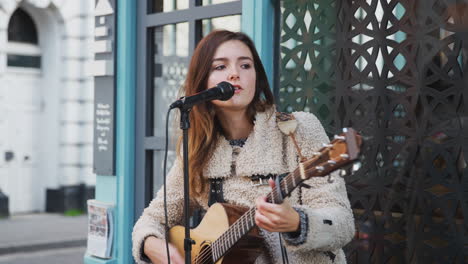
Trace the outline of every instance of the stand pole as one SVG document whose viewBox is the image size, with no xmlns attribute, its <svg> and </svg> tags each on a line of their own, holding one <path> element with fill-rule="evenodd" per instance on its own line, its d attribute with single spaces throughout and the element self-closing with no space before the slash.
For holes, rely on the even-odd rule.
<svg viewBox="0 0 468 264">
<path fill-rule="evenodd" d="M 186 264 L 191 264 L 191 256 L 192 244 L 196 244 L 190 237 L 190 222 L 189 208 L 190 204 L 189 193 L 189 177 L 188 142 L 188 130 L 190 127 L 189 115 L 190 109 L 181 108 L 181 121 L 180 126 L 183 131 L 183 152 L 184 174 L 184 206 L 185 228 L 185 237 L 184 241 L 185 259 Z"/>
</svg>

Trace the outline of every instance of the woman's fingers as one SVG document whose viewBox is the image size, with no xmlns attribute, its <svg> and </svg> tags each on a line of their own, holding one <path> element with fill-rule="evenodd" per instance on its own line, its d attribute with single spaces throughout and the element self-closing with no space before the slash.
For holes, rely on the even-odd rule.
<svg viewBox="0 0 468 264">
<path fill-rule="evenodd" d="M 299 219 L 297 213 L 289 204 L 285 203 L 280 205 L 268 203 L 266 200 L 266 197 L 259 197 L 256 201 L 257 208 L 255 218 L 256 224 L 260 227 L 268 231 L 273 232 L 287 232 L 294 231 L 298 224 Z"/>
<path fill-rule="evenodd" d="M 275 188 L 276 184 L 275 186 L 275 181 L 271 178 L 269 178 L 268 182 L 270 186 L 272 189 Z"/>
<path fill-rule="evenodd" d="M 170 244 L 170 245 L 171 263 L 178 264 L 183 264 L 185 260 L 184 259 L 182 256 L 172 244 Z"/>
<path fill-rule="evenodd" d="M 157 238 L 153 236 L 149 236 L 149 237 L 145 239 L 144 252 L 151 261 L 153 263 L 167 263 L 167 258 L 166 245 L 164 240 Z M 184 259 L 173 244 L 169 244 L 171 263 L 178 264 L 184 264 Z"/>
</svg>

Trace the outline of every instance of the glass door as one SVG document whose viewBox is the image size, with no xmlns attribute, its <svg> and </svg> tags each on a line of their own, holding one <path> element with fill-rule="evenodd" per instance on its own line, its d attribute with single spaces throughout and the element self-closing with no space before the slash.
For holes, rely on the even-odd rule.
<svg viewBox="0 0 468 264">
<path fill-rule="evenodd" d="M 163 164 L 165 141 L 165 129 L 166 115 L 169 104 L 178 98 L 184 81 L 191 55 L 199 40 L 214 29 L 226 29 L 239 32 L 241 28 L 241 16 L 242 4 L 240 0 L 149 0 L 147 1 L 139 1 L 138 14 L 137 66 L 136 153 L 135 217 L 139 217 L 143 209 L 148 205 L 163 182 Z M 169 138 L 168 171 L 175 158 L 175 144 L 180 127 L 170 119 L 169 126 Z M 175 115 L 175 110 L 171 115 L 172 120 Z"/>
</svg>

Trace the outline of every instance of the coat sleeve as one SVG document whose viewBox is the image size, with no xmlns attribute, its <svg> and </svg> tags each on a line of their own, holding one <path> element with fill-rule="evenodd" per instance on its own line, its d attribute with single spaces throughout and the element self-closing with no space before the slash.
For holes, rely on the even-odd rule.
<svg viewBox="0 0 468 264">
<path fill-rule="evenodd" d="M 304 182 L 312 187 L 310 189 L 302 188 L 302 205 L 295 204 L 294 206 L 303 210 L 307 216 L 307 233 L 305 242 L 298 245 L 294 245 L 285 241 L 287 248 L 292 251 L 301 252 L 312 250 L 325 251 L 333 251 L 344 247 L 354 236 L 355 228 L 353 215 L 347 195 L 345 184 L 344 180 L 336 173 L 332 173 L 332 182 L 328 182 L 328 177 L 314 177 Z M 319 120 L 313 115 L 309 113 L 299 112 L 294 114 L 298 121 L 297 134 L 298 143 L 301 148 L 302 154 L 306 157 L 311 157 L 313 152 L 321 148 L 322 143 L 328 143 L 329 140 Z"/>
<path fill-rule="evenodd" d="M 150 205 L 146 208 L 134 226 L 132 236 L 133 247 L 132 250 L 135 261 L 140 264 L 149 263 L 149 261 L 143 253 L 143 241 L 149 236 L 154 236 L 158 238 L 164 239 L 165 230 L 164 199 L 164 191 L 162 187 L 158 192 L 155 198 L 151 201 Z M 167 175 L 167 199 L 168 221 L 168 226 L 171 227 L 182 222 L 183 212 L 183 182 L 182 167 L 178 158 Z"/>
</svg>

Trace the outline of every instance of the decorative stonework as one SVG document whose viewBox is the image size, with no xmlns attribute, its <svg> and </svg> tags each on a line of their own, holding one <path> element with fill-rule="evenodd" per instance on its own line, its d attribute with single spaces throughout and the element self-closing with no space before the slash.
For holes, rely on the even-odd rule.
<svg viewBox="0 0 468 264">
<path fill-rule="evenodd" d="M 55 188 L 61 185 L 85 183 L 92 186 L 95 181 L 95 177 L 91 170 L 92 163 L 87 157 L 92 156 L 92 121 L 93 97 L 92 93 L 93 83 L 91 77 L 85 75 L 86 62 L 92 59 L 91 43 L 93 39 L 92 25 L 94 25 L 94 15 L 92 11 L 94 7 L 94 1 L 30 0 L 19 1 L 11 0 L 0 0 L 0 93 L 5 86 L 6 58 L 5 48 L 7 44 L 7 31 L 8 23 L 12 13 L 21 6 L 32 16 L 40 29 L 40 35 L 47 40 L 40 43 L 44 58 L 56 57 L 58 63 L 47 64 L 47 74 L 42 74 L 43 82 L 46 78 L 47 89 L 45 109 L 57 108 L 55 115 L 50 115 L 54 120 L 44 125 L 48 129 L 47 134 L 56 141 L 49 144 L 57 146 L 55 150 L 49 149 L 48 154 L 56 158 L 56 163 L 51 167 L 47 176 L 42 176 L 48 188 Z M 67 134 L 71 130 L 80 132 Z M 10 211 L 16 209 L 10 207 Z M 11 80 L 12 76 L 7 77 Z"/>
</svg>

